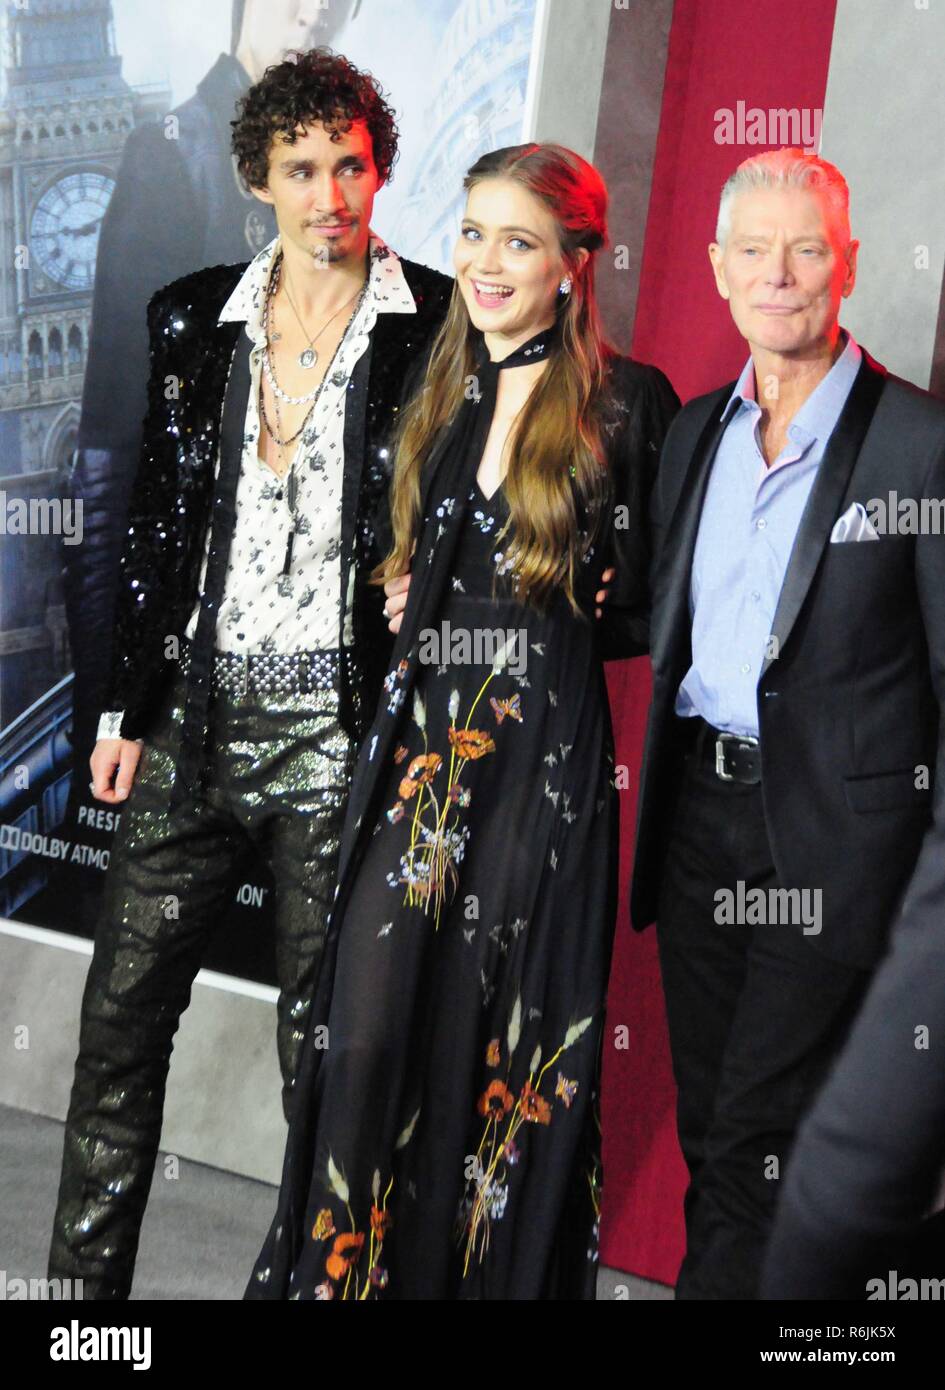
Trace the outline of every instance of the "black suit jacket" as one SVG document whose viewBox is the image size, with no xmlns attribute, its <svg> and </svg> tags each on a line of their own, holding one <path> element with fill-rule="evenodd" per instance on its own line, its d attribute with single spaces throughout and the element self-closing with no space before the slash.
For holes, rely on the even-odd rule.
<svg viewBox="0 0 945 1390">
<path fill-rule="evenodd" d="M 200 573 L 211 515 L 233 516 L 250 376 L 250 342 L 243 322 L 217 323 L 220 311 L 248 265 L 244 263 L 207 268 L 179 279 L 153 296 L 148 307 L 150 371 L 141 455 L 132 492 L 117 595 L 114 650 L 105 708 L 125 711 L 120 733 L 127 739 L 145 735 L 175 666 L 168 658 L 168 637 L 182 635 L 198 597 Z M 366 582 L 379 554 L 375 524 L 384 507 L 391 469 L 390 440 L 405 393 L 444 318 L 454 282 L 438 272 L 402 259 L 401 266 L 417 306 L 416 314 L 378 314 L 370 343 L 351 376 L 345 421 L 342 501 L 340 633 L 344 624 L 349 572 L 354 569 L 353 629 L 356 678 L 342 691 L 341 720 L 350 735 L 359 740 L 377 702 L 392 640 L 381 612 L 383 596 Z M 202 754 L 207 724 L 193 728 L 189 713 L 196 705 L 190 688 L 181 763 L 195 768 Z"/>
<path fill-rule="evenodd" d="M 945 699 L 945 536 L 883 535 L 879 541 L 830 543 L 831 529 L 850 505 L 898 493 L 900 498 L 945 498 L 945 405 L 891 374 L 865 354 L 856 380 L 826 449 L 798 529 L 773 623 L 778 657 L 766 660 L 758 685 L 763 801 L 767 830 L 781 887 L 822 890 L 823 931 L 808 936 L 813 948 L 836 960 L 867 968 L 876 962 L 898 907 L 914 911 L 934 887 L 925 911 L 943 912 L 942 865 L 945 861 L 945 742 L 941 714 Z M 681 758 L 673 710 L 678 687 L 691 662 L 691 624 L 688 601 L 693 550 L 710 471 L 724 428 L 720 418 L 735 383 L 689 403 L 676 418 L 665 444 L 651 506 L 656 556 L 652 572 L 651 650 L 653 689 L 641 778 L 630 918 L 639 931 L 655 920 L 660 876 L 678 789 Z"/>
</svg>

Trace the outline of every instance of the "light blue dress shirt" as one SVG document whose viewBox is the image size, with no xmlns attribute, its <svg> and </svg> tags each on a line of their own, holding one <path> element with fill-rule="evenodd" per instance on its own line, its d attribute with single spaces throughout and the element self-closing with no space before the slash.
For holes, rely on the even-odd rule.
<svg viewBox="0 0 945 1390">
<path fill-rule="evenodd" d="M 792 419 L 784 449 L 768 469 L 760 444 L 761 409 L 757 401 L 753 361 L 749 357 L 722 416 L 737 397 L 741 402 L 723 434 L 710 475 L 694 551 L 689 599 L 692 628 L 692 663 L 677 692 L 675 713 L 685 716 L 700 715 L 717 729 L 758 736 L 757 684 L 765 658 L 780 592 L 800 520 L 826 447 L 857 375 L 863 354 L 848 333 L 844 351 Z"/>
</svg>

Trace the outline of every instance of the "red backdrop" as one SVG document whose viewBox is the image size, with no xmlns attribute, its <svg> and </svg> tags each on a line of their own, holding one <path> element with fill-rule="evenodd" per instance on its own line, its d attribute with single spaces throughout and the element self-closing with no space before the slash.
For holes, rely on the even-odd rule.
<svg viewBox="0 0 945 1390">
<path fill-rule="evenodd" d="M 823 108 L 836 0 L 754 0 L 675 0 L 632 345 L 632 356 L 661 366 L 684 402 L 737 376 L 747 353 L 714 286 L 705 247 L 713 239 L 720 187 L 739 161 L 762 148 L 716 144 L 716 110 L 737 106 Z M 682 1201 L 686 1177 L 675 1136 L 675 1103 L 654 931 L 638 936 L 629 929 L 627 898 L 636 802 L 636 783 L 650 685 L 646 661 L 613 664 L 608 672 L 619 763 L 629 766 L 630 786 L 622 798 L 621 897 L 608 1010 L 608 1039 L 622 1023 L 628 1026 L 627 1048 L 606 1047 L 603 1078 L 604 1186 L 601 1262 L 672 1285 L 683 1252 Z"/>
</svg>

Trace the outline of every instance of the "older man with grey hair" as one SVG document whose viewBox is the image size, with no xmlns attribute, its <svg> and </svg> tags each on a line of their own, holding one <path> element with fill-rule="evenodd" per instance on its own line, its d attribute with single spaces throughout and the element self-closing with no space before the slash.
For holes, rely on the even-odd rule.
<svg viewBox="0 0 945 1390">
<path fill-rule="evenodd" d="M 763 1252 L 794 1135 L 848 1033 L 891 931 L 940 931 L 945 895 L 945 548 L 942 536 L 874 525 L 869 503 L 894 489 L 917 503 L 945 496 L 945 407 L 880 367 L 838 324 L 841 303 L 854 289 L 858 243 L 850 237 L 848 188 L 839 170 L 815 155 L 784 148 L 747 159 L 725 184 L 710 258 L 717 286 L 751 352 L 737 381 L 689 403 L 676 418 L 665 444 L 653 501 L 655 532 L 651 650 L 654 682 L 641 781 L 631 916 L 639 931 L 656 919 L 678 1101 L 679 1136 L 691 1176 L 685 1202 L 687 1249 L 676 1289 L 680 1298 L 755 1298 Z"/>
</svg>

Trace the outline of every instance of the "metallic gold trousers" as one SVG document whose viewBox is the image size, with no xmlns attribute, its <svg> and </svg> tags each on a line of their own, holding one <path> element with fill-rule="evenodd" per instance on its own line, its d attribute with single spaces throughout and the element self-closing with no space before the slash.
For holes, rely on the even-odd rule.
<svg viewBox="0 0 945 1390">
<path fill-rule="evenodd" d="M 106 879 L 103 910 L 82 1002 L 79 1049 L 65 1133 L 62 1171 L 49 1260 L 49 1277 L 83 1278 L 85 1298 L 123 1299 L 129 1296 L 142 1220 L 156 1161 L 172 1042 L 212 931 L 231 903 L 250 841 L 272 867 L 276 884 L 274 919 L 278 986 L 277 1043 L 283 1082 L 283 1109 L 288 1119 L 295 1072 L 334 893 L 337 854 L 356 747 L 338 724 L 338 697 L 334 690 L 264 697 L 217 696 L 211 710 L 207 771 L 201 798 L 170 812 L 169 797 L 182 719 L 183 680 L 179 672 L 142 754 L 135 783 L 123 809 Z"/>
</svg>

